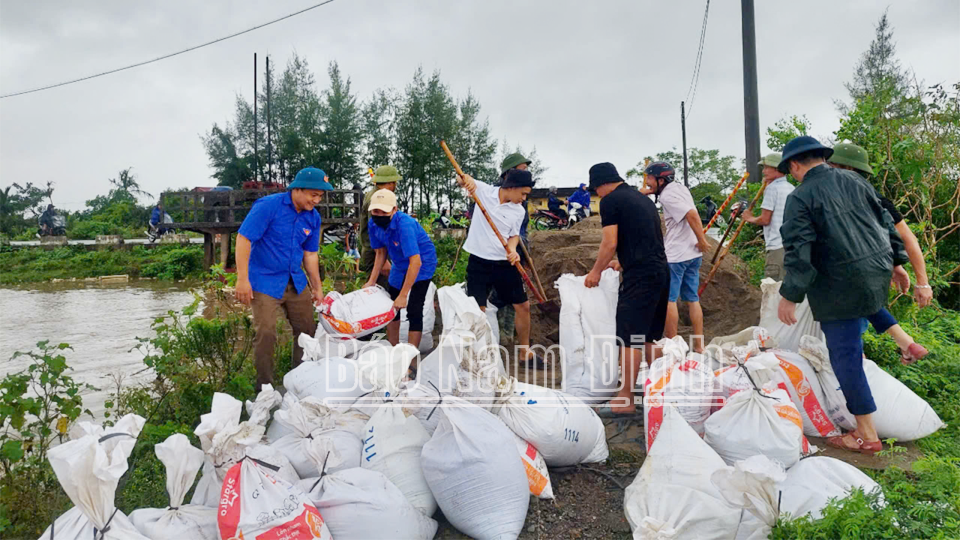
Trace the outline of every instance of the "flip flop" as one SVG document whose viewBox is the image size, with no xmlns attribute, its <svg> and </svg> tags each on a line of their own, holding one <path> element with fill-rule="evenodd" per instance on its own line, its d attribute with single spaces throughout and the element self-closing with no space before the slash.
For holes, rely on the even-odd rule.
<svg viewBox="0 0 960 540">
<path fill-rule="evenodd" d="M 825 441 L 828 446 L 853 452 L 857 452 L 868 455 L 873 455 L 882 450 L 882 441 L 867 442 L 853 433 L 849 433 L 844 435 L 831 437 Z M 845 438 L 849 435 L 853 439 L 853 443 L 857 446 L 850 446 Z"/>
</svg>

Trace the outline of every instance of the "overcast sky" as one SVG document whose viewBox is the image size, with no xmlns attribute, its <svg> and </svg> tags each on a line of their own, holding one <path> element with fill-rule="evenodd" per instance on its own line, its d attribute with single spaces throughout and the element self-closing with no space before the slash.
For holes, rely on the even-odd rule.
<svg viewBox="0 0 960 540">
<path fill-rule="evenodd" d="M 337 0 L 331 4 L 243 36 L 158 63 L 48 91 L 0 100 L 0 187 L 16 182 L 55 182 L 54 202 L 76 210 L 88 199 L 109 189 L 107 179 L 132 166 L 144 189 L 155 194 L 169 187 L 215 185 L 200 138 L 214 123 L 232 120 L 235 94 L 252 97 L 252 54 L 267 55 L 282 68 L 294 50 L 309 62 L 321 89 L 327 85 L 326 64 L 335 59 L 363 100 L 379 87 L 403 88 L 419 64 L 428 72 L 439 69 L 454 95 L 463 96 L 470 88 L 480 101 L 494 137 L 539 150 L 550 184 L 565 186 L 585 181 L 590 165 L 610 160 L 623 172 L 645 156 L 680 145 L 679 103 L 686 96 L 697 51 L 704 1 L 680 0 L 526 1 Z M 956 0 L 760 0 L 756 2 L 761 132 L 785 115 L 807 114 L 816 135 L 829 136 L 838 124 L 833 99 L 848 97 L 843 85 L 874 35 L 874 24 L 888 5 L 901 63 L 927 83 L 960 81 L 960 3 Z M 0 1 L 0 95 L 71 79 L 149 59 L 220 37 L 315 4 L 318 0 L 202 2 L 179 0 L 149 3 L 112 0 L 89 2 Z M 687 127 L 688 145 L 744 156 L 740 1 L 712 2 L 698 89 Z"/>
</svg>

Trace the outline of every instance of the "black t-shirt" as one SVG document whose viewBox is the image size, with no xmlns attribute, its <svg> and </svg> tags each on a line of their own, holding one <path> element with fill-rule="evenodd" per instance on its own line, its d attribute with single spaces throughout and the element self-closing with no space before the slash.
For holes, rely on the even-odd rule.
<svg viewBox="0 0 960 540">
<path fill-rule="evenodd" d="M 667 265 L 659 215 L 655 205 L 648 197 L 641 194 L 634 188 L 624 182 L 601 200 L 599 206 L 602 226 L 618 225 L 617 244 L 617 256 L 625 274 L 629 273 L 666 270 Z"/>
<path fill-rule="evenodd" d="M 888 199 L 886 197 L 880 196 L 879 199 L 882 207 L 888 211 L 892 218 L 895 225 L 903 220 L 903 216 L 899 212 L 894 204 Z"/>
</svg>

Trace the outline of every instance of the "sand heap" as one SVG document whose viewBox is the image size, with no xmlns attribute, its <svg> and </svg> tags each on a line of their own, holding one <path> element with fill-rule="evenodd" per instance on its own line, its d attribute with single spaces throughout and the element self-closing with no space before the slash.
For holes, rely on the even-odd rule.
<svg viewBox="0 0 960 540">
<path fill-rule="evenodd" d="M 705 332 L 707 341 L 717 336 L 728 335 L 758 323 L 761 294 L 759 288 L 750 285 L 745 263 L 734 255 L 730 254 L 724 260 L 701 299 L 705 322 Z M 558 300 L 559 295 L 553 284 L 560 275 L 567 273 L 583 275 L 589 272 L 596 258 L 602 236 L 599 216 L 592 216 L 571 229 L 558 231 L 531 231 L 529 237 L 532 257 L 536 261 L 539 274 L 549 300 Z M 559 342 L 558 313 L 548 314 L 534 307 L 532 311 L 532 343 L 549 346 Z M 685 305 L 680 304 L 680 335 L 688 335 L 690 331 Z M 711 268 L 709 260 L 713 254 L 712 250 L 701 268 L 701 282 L 705 279 Z M 715 250 L 717 245 L 716 240 L 708 239 Z"/>
</svg>

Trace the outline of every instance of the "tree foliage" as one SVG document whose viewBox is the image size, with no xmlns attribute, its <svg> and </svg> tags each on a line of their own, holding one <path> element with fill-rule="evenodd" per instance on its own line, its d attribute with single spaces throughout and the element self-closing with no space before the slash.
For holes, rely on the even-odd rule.
<svg viewBox="0 0 960 540">
<path fill-rule="evenodd" d="M 464 197 L 455 186 L 452 169 L 439 147 L 439 140 L 446 140 L 466 172 L 482 180 L 493 180 L 499 165 L 493 162 L 497 147 L 477 99 L 469 91 L 463 99 L 456 99 L 437 71 L 428 75 L 419 67 L 401 93 L 391 88 L 378 89 L 363 103 L 352 90 L 351 82 L 334 61 L 327 67 L 328 85 L 321 93 L 316 90 L 316 81 L 305 60 L 294 54 L 276 83 L 272 71 L 266 76 L 271 85 L 270 108 L 270 144 L 266 136 L 266 79 L 259 95 L 262 117 L 255 129 L 252 106 L 238 95 L 234 119 L 222 125 L 215 124 L 202 139 L 215 177 L 220 184 L 238 187 L 255 176 L 289 182 L 302 167 L 317 166 L 327 173 L 336 188 L 367 184 L 366 171 L 388 163 L 397 166 L 403 179 L 397 189 L 400 207 L 409 211 L 428 213 L 433 209 L 458 204 Z"/>
<path fill-rule="evenodd" d="M 708 183 L 717 185 L 720 190 L 730 189 L 738 182 L 742 175 L 742 159 L 738 164 L 738 159 L 734 156 L 729 155 L 723 156 L 718 149 L 702 149 L 694 147 L 688 150 L 688 179 L 691 186 Z M 675 149 L 668 151 L 659 152 L 654 156 L 648 156 L 638 163 L 636 167 L 629 169 L 625 175 L 629 178 L 641 178 L 645 161 L 665 161 L 671 164 L 676 170 L 676 177 L 679 181 L 683 181 L 683 155 Z"/>
</svg>

